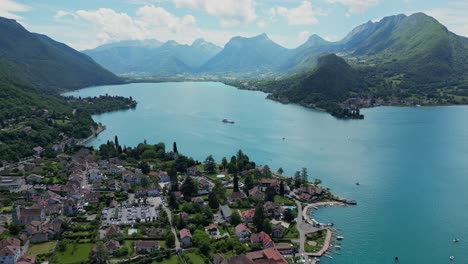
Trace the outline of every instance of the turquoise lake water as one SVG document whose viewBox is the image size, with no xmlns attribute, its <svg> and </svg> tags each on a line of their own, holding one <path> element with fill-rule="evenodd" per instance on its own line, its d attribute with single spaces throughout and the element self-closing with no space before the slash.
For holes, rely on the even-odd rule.
<svg viewBox="0 0 468 264">
<path fill-rule="evenodd" d="M 104 94 L 131 96 L 139 102 L 135 110 L 122 111 L 93 116 L 95 120 L 107 126 L 106 130 L 89 144 L 97 147 L 118 135 L 120 143 L 133 146 L 145 139 L 150 143 L 165 142 L 169 149 L 176 140 L 179 151 L 200 160 L 212 153 L 218 161 L 224 156 L 230 157 L 240 148 L 259 164 L 267 164 L 274 170 L 281 166 L 289 175 L 303 167 L 307 167 L 312 178 L 320 178 L 327 187 L 340 196 L 358 201 L 358 206 L 320 209 L 313 217 L 323 222 L 334 222 L 339 235 L 343 235 L 342 250 L 330 253 L 333 259 L 323 258 L 321 263 L 367 264 L 394 263 L 393 258 L 398 255 L 401 263 L 468 263 L 468 107 L 427 107 L 413 108 L 383 107 L 363 110 L 365 120 L 338 120 L 327 114 L 293 105 L 285 105 L 267 100 L 263 92 L 243 91 L 218 83 L 188 83 L 133 84 L 87 88 L 70 94 L 82 96 L 92 96 Z M 220 121 L 225 117 L 234 120 L 236 124 L 225 124 Z M 459 244 L 451 243 L 454 237 L 461 239 Z M 451 255 L 455 256 L 455 261 L 448 261 Z"/>
</svg>

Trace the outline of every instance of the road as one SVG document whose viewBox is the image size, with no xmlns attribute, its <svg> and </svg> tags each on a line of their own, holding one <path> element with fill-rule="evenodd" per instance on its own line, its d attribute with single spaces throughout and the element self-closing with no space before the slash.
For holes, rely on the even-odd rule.
<svg viewBox="0 0 468 264">
<path fill-rule="evenodd" d="M 165 206 L 163 206 L 163 207 L 166 212 L 167 213 L 171 228 L 171 230 L 173 233 L 175 237 L 175 247 L 178 252 L 180 248 L 181 250 L 180 242 L 178 238 L 177 234 L 172 222 L 172 215 L 170 209 Z"/>
<path fill-rule="evenodd" d="M 295 200 L 298 211 L 298 213 L 296 223 L 296 227 L 299 233 L 299 243 L 300 247 L 299 252 L 300 256 L 305 258 L 305 263 L 308 264 L 309 264 L 309 259 L 306 253 L 304 248 L 305 240 L 305 232 L 302 228 L 303 222 L 302 208 L 302 204 L 299 201 Z"/>
</svg>

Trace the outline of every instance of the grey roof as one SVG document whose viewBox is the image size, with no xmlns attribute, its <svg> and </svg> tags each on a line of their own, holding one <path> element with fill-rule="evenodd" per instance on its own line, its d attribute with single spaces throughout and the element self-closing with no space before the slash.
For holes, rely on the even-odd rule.
<svg viewBox="0 0 468 264">
<path fill-rule="evenodd" d="M 231 217 L 232 213 L 232 212 L 228 205 L 222 205 L 221 207 L 220 205 L 221 212 L 224 217 L 227 218 Z"/>
</svg>

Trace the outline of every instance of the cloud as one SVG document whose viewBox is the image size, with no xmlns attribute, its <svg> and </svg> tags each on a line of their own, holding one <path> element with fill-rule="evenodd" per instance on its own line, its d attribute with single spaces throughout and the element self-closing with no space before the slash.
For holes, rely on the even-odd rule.
<svg viewBox="0 0 468 264">
<path fill-rule="evenodd" d="M 17 20 L 22 19 L 22 17 L 15 14 L 15 13 L 20 12 L 25 12 L 31 10 L 28 6 L 15 2 L 11 0 L 1 0 L 0 3 L 0 17 L 4 17 Z"/>
<path fill-rule="evenodd" d="M 288 24 L 291 25 L 310 25 L 319 23 L 317 16 L 322 16 L 326 14 L 319 8 L 313 8 L 311 2 L 307 1 L 302 1 L 298 7 L 289 9 L 285 7 L 281 6 L 274 7 L 270 9 L 268 13 L 273 21 L 276 16 L 281 16 L 287 18 Z"/>
<path fill-rule="evenodd" d="M 468 3 L 464 2 L 455 2 L 449 2 L 449 7 L 443 8 L 439 8 L 431 9 L 424 12 L 433 17 L 443 24 L 451 31 L 459 35 L 463 36 L 468 37 L 468 18 L 466 10 L 468 9 Z"/>
<path fill-rule="evenodd" d="M 347 16 L 354 13 L 361 13 L 365 11 L 372 6 L 376 5 L 378 4 L 380 0 L 327 0 L 328 2 L 333 4 L 337 3 L 346 6 L 348 9 Z"/>
<path fill-rule="evenodd" d="M 254 0 L 224 0 L 221 4 L 219 0 L 171 0 L 176 6 L 178 8 L 188 8 L 200 10 L 204 11 L 206 13 L 219 19 L 221 26 L 226 27 L 230 27 L 253 22 L 256 18 L 255 4 Z"/>
</svg>

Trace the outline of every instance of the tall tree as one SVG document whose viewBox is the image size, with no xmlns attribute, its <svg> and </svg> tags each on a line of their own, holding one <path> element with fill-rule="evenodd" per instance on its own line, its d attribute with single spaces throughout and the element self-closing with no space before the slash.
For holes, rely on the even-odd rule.
<svg viewBox="0 0 468 264">
<path fill-rule="evenodd" d="M 296 171 L 294 177 L 294 187 L 296 188 L 300 188 L 302 184 L 301 174 L 300 171 Z"/>
<path fill-rule="evenodd" d="M 227 159 L 225 158 L 227 157 L 223 157 L 222 160 L 221 164 L 223 168 L 223 170 L 226 170 L 228 163 Z"/>
<path fill-rule="evenodd" d="M 150 171 L 150 166 L 148 162 L 140 162 L 138 166 L 141 170 L 143 174 L 148 174 Z"/>
<path fill-rule="evenodd" d="M 178 154 L 177 144 L 175 141 L 173 144 L 173 152 Z"/>
<path fill-rule="evenodd" d="M 233 192 L 239 192 L 239 186 L 237 172 L 235 175 L 234 173 L 233 184 Z"/>
<path fill-rule="evenodd" d="M 235 156 L 232 156 L 228 165 L 228 172 L 231 173 L 237 173 L 238 171 L 237 164 L 237 160 Z"/>
<path fill-rule="evenodd" d="M 265 196 L 264 201 L 267 202 L 269 201 L 274 202 L 274 196 L 276 195 L 276 191 L 273 186 L 272 188 L 271 186 L 269 187 L 265 190 Z"/>
<path fill-rule="evenodd" d="M 210 192 L 208 196 L 208 205 L 209 205 L 211 209 L 218 209 L 219 207 L 219 202 L 217 196 L 215 192 Z"/>
<path fill-rule="evenodd" d="M 212 155 L 210 155 L 205 159 L 204 164 L 204 169 L 206 172 L 211 174 L 215 173 L 216 165 L 216 163 Z"/>
<path fill-rule="evenodd" d="M 283 180 L 281 180 L 280 185 L 279 192 L 280 196 L 284 196 L 285 190 L 285 184 Z"/>
<path fill-rule="evenodd" d="M 265 217 L 264 216 L 263 205 L 262 203 L 258 203 L 255 209 L 255 212 L 254 216 L 252 220 L 253 224 L 256 229 L 257 232 L 259 232 L 263 230 L 263 225 Z"/>
<path fill-rule="evenodd" d="M 184 197 L 185 200 L 188 201 L 198 192 L 198 187 L 195 183 L 195 182 L 191 176 L 187 176 L 185 180 L 180 188 L 180 191 L 183 193 Z"/>
<path fill-rule="evenodd" d="M 302 168 L 301 175 L 302 180 L 304 184 L 307 183 L 308 179 L 308 175 L 307 168 L 303 167 L 305 168 Z"/>
<path fill-rule="evenodd" d="M 263 224 L 263 231 L 268 234 L 271 234 L 272 232 L 272 227 L 269 219 L 267 218 L 265 218 Z"/>
<path fill-rule="evenodd" d="M 262 172 L 263 176 L 263 177 L 267 178 L 271 178 L 272 176 L 271 170 L 270 169 L 268 165 L 265 165 L 263 168 Z"/>
<path fill-rule="evenodd" d="M 178 208 L 178 204 L 177 199 L 174 193 L 175 192 L 171 192 L 169 196 L 169 205 L 172 209 L 176 209 Z"/>
<path fill-rule="evenodd" d="M 251 174 L 247 174 L 244 178 L 244 189 L 246 193 L 254 187 L 254 182 Z"/>
<path fill-rule="evenodd" d="M 173 248 L 175 245 L 175 238 L 173 233 L 169 230 L 167 230 L 165 236 L 165 240 L 167 248 Z"/>
<path fill-rule="evenodd" d="M 114 143 L 117 150 L 120 145 L 119 144 L 118 136 L 116 135 L 115 134 Z"/>
<path fill-rule="evenodd" d="M 241 216 L 240 215 L 237 210 L 234 210 L 232 213 L 231 217 L 231 221 L 230 222 L 232 226 L 236 226 L 242 222 Z"/>
</svg>

